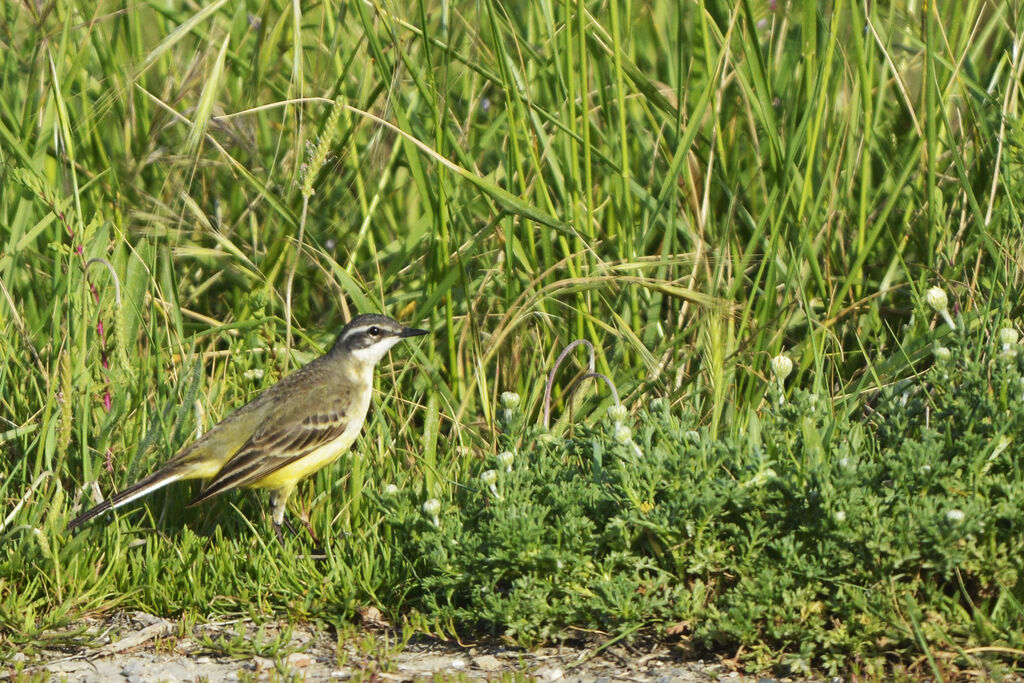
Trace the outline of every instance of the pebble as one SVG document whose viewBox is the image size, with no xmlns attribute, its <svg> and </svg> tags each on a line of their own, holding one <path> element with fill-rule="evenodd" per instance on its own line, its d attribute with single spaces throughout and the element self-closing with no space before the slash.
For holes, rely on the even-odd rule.
<svg viewBox="0 0 1024 683">
<path fill-rule="evenodd" d="M 490 672 L 499 670 L 502 666 L 501 662 L 497 657 L 487 654 L 474 657 L 473 663 L 476 668 L 482 671 Z"/>
</svg>

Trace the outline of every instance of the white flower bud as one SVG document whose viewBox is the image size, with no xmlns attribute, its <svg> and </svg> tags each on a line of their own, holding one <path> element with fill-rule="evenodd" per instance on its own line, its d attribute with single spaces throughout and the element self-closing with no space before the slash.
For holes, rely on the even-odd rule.
<svg viewBox="0 0 1024 683">
<path fill-rule="evenodd" d="M 1015 328 L 1011 327 L 1004 327 L 999 330 L 998 337 L 1001 344 L 1002 352 L 1004 354 L 1011 354 L 1015 353 L 1015 347 L 1019 339 L 1019 334 Z"/>
<path fill-rule="evenodd" d="M 499 399 L 500 405 L 507 410 L 513 410 L 518 407 L 521 401 L 520 395 L 518 393 L 510 391 L 505 391 L 500 394 Z"/>
<path fill-rule="evenodd" d="M 946 293 L 942 288 L 936 286 L 929 289 L 925 294 L 925 303 L 936 312 L 940 313 L 947 310 L 948 300 Z"/>
<path fill-rule="evenodd" d="M 628 411 L 624 405 L 620 403 L 617 403 L 609 406 L 607 413 L 610 419 L 617 423 L 620 423 L 624 421 L 628 415 Z"/>
<path fill-rule="evenodd" d="M 937 361 L 948 361 L 951 357 L 951 353 L 950 349 L 944 346 L 936 346 L 933 352 L 934 356 Z"/>
<path fill-rule="evenodd" d="M 623 444 L 631 443 L 632 437 L 631 429 L 624 425 L 618 424 L 613 431 L 613 436 L 616 441 Z"/>
<path fill-rule="evenodd" d="M 964 520 L 965 514 L 962 510 L 954 508 L 950 510 L 946 513 L 946 518 L 950 523 L 958 524 Z"/>
<path fill-rule="evenodd" d="M 500 497 L 496 487 L 498 475 L 497 471 L 492 468 L 481 473 L 480 478 L 488 487 L 490 491 L 495 497 Z"/>
<path fill-rule="evenodd" d="M 509 451 L 503 451 L 497 455 L 497 459 L 500 465 L 505 468 L 505 472 L 510 472 L 515 458 L 514 454 Z"/>
<path fill-rule="evenodd" d="M 383 494 L 387 496 L 393 496 L 398 494 L 399 488 L 394 484 L 387 484 L 383 490 Z"/>
<path fill-rule="evenodd" d="M 784 382 L 786 378 L 790 375 L 793 369 L 793 361 L 783 352 L 771 359 L 771 368 L 773 373 L 780 383 Z"/>
<path fill-rule="evenodd" d="M 947 295 L 943 289 L 939 287 L 932 287 L 925 293 L 925 300 L 926 304 L 939 314 L 950 328 L 955 331 L 956 327 L 947 309 L 948 303 Z"/>
<path fill-rule="evenodd" d="M 432 523 L 435 527 L 439 527 L 439 513 L 441 509 L 441 502 L 435 498 L 430 498 L 422 504 L 422 510 L 424 514 L 430 518 Z"/>
</svg>

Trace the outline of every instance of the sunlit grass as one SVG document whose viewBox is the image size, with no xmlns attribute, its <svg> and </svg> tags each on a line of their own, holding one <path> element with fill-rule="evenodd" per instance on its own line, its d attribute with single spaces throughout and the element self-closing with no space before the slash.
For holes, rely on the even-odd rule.
<svg viewBox="0 0 1024 683">
<path fill-rule="evenodd" d="M 651 2 L 417 3 L 401 8 L 368 3 L 214 3 L 198 11 L 157 5 L 5 4 L 0 14 L 8 38 L 0 60 L 0 500 L 0 645 L 20 645 L 81 612 L 131 606 L 159 611 L 329 613 L 342 621 L 359 605 L 402 596 L 416 581 L 382 524 L 377 497 L 392 483 L 416 500 L 452 500 L 468 472 L 499 449 L 500 393 L 518 392 L 525 423 L 541 421 L 546 376 L 562 347 L 578 337 L 594 343 L 596 370 L 610 377 L 633 413 L 657 397 L 719 438 L 743 438 L 763 406 L 772 358 L 783 350 L 796 362 L 790 383 L 821 397 L 838 416 L 863 410 L 862 398 L 920 371 L 932 358 L 934 319 L 920 301 L 929 286 L 944 286 L 954 314 L 973 330 L 1020 314 L 1021 244 L 1020 16 L 1012 3 L 896 3 Z M 308 517 L 328 558 L 311 560 L 301 538 L 283 552 L 271 542 L 259 496 L 243 493 L 191 511 L 188 485 L 176 485 L 68 539 L 62 528 L 71 512 L 147 473 L 205 428 L 326 348 L 349 316 L 378 310 L 433 332 L 419 347 L 396 350 L 379 371 L 378 390 L 357 453 L 314 477 L 296 496 L 292 515 Z M 604 413 L 612 398 L 600 384 L 567 395 L 572 369 L 555 382 L 553 432 L 558 437 Z"/>
</svg>

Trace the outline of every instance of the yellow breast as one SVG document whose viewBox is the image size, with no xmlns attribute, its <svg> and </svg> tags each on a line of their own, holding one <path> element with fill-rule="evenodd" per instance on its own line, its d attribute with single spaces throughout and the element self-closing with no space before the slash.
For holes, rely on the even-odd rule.
<svg viewBox="0 0 1024 683">
<path fill-rule="evenodd" d="M 341 436 L 309 453 L 301 459 L 276 471 L 251 485 L 255 488 L 278 489 L 293 485 L 338 459 L 350 447 L 357 437 L 361 422 L 356 427 L 347 429 Z"/>
<path fill-rule="evenodd" d="M 302 480 L 338 459 L 341 455 L 347 451 L 356 439 L 364 423 L 370 400 L 371 387 L 368 383 L 365 391 L 356 392 L 356 402 L 346 412 L 351 418 L 344 431 L 335 439 L 317 448 L 295 462 L 288 465 L 251 484 L 252 488 L 277 489 L 289 489 Z"/>
</svg>

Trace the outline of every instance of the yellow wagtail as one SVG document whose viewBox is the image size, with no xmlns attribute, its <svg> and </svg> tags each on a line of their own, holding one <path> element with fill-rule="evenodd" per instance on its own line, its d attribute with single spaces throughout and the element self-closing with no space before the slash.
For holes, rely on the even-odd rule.
<svg viewBox="0 0 1024 683">
<path fill-rule="evenodd" d="M 177 480 L 201 478 L 211 480 L 188 505 L 192 506 L 236 487 L 262 488 L 271 490 L 272 521 L 278 539 L 283 541 L 281 530 L 287 499 L 301 480 L 336 460 L 351 446 L 360 431 L 370 403 L 374 366 L 401 339 L 426 334 L 426 330 L 409 328 L 388 317 L 374 314 L 359 315 L 344 327 L 330 351 L 285 378 L 217 424 L 195 442 L 179 451 L 172 459 L 154 473 L 73 519 L 68 525 L 69 531 L 106 511 L 118 508 Z"/>
</svg>

